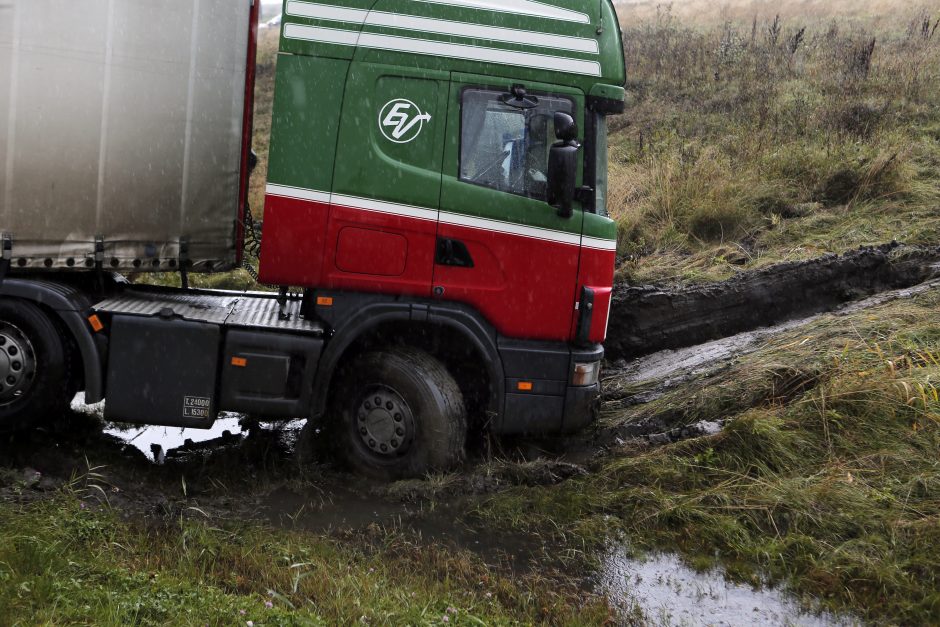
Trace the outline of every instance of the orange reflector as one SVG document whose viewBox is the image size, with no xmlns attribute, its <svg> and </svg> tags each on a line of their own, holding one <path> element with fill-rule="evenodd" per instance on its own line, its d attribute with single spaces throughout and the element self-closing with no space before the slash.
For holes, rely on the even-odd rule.
<svg viewBox="0 0 940 627">
<path fill-rule="evenodd" d="M 533 382 L 519 382 L 517 385 L 517 389 L 520 391 L 524 391 L 528 392 L 533 390 Z"/>
<path fill-rule="evenodd" d="M 246 358 L 237 357 L 233 357 L 231 361 L 232 366 L 240 368 L 243 368 L 247 367 L 248 361 Z"/>
<path fill-rule="evenodd" d="M 97 315 L 92 315 L 87 318 L 92 328 L 96 333 L 101 332 L 104 328 L 104 326 L 100 319 Z"/>
<path fill-rule="evenodd" d="M 317 297 L 317 306 L 329 307 L 333 306 L 335 300 L 331 297 Z"/>
</svg>

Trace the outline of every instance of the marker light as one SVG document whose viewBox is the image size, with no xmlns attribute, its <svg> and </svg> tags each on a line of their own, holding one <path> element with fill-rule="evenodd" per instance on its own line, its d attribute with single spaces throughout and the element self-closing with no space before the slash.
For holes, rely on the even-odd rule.
<svg viewBox="0 0 940 627">
<path fill-rule="evenodd" d="M 89 323 L 96 334 L 100 332 L 104 329 L 104 326 L 100 319 L 97 315 L 92 315 L 88 317 Z"/>
</svg>

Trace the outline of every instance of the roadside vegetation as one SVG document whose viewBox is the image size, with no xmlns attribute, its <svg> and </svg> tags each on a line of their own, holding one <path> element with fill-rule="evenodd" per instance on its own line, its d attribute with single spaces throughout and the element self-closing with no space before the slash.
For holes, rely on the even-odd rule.
<svg viewBox="0 0 940 627">
<path fill-rule="evenodd" d="M 668 280 L 695 281 L 726 278 L 736 272 L 784 260 L 802 259 L 895 240 L 912 245 L 940 242 L 940 6 L 891 2 L 723 3 L 722 8 L 692 0 L 673 4 L 643 2 L 620 5 L 629 73 L 627 113 L 614 121 L 611 154 L 611 211 L 620 224 L 620 249 L 625 261 L 623 276 L 637 282 Z"/>
<path fill-rule="evenodd" d="M 610 377 L 600 433 L 629 433 L 629 427 L 656 423 L 668 430 L 706 421 L 723 423 L 722 433 L 664 445 L 615 436 L 587 475 L 553 487 L 519 488 L 494 496 L 476 512 L 484 523 L 551 535 L 578 546 L 626 545 L 636 552 L 677 551 L 696 568 L 723 567 L 736 581 L 783 584 L 810 606 L 833 610 L 876 623 L 931 624 L 940 616 L 938 529 L 940 517 L 940 291 L 934 290 L 848 315 L 832 315 L 774 338 L 758 351 L 680 385 L 650 403 L 636 404 L 633 397 L 647 390 Z M 895 240 L 908 244 L 937 245 L 940 236 L 940 6 L 877 1 L 752 3 L 640 2 L 620 6 L 630 72 L 628 112 L 613 123 L 611 143 L 611 209 L 620 226 L 621 278 L 632 283 L 706 283 L 785 260 L 805 259 Z"/>
<path fill-rule="evenodd" d="M 720 566 L 740 582 L 784 584 L 809 606 L 831 609 L 877 623 L 931 624 L 940 614 L 940 288 L 852 313 L 830 315 L 770 339 L 761 349 L 684 383 L 649 403 L 635 404 L 632 397 L 649 389 L 610 377 L 592 459 L 566 476 L 531 480 L 540 462 L 516 465 L 514 456 L 495 454 L 464 475 L 395 484 L 383 496 L 435 506 L 457 494 L 469 520 L 496 536 L 518 531 L 545 544 L 544 554 L 576 556 L 566 574 L 548 566 L 518 573 L 489 568 L 479 555 L 383 526 L 318 534 L 207 515 L 198 499 L 181 498 L 167 511 L 151 515 L 106 505 L 115 492 L 98 470 L 73 480 L 47 498 L 19 498 L 13 475 L 0 477 L 0 617 L 0 623 L 101 624 L 596 624 L 646 621 L 640 613 L 613 617 L 607 603 L 578 578 L 614 545 L 641 552 L 674 551 L 695 567 Z M 765 265 L 897 240 L 909 244 L 938 244 L 940 228 L 940 5 L 904 6 L 885 0 L 812 0 L 771 4 L 732 0 L 719 9 L 709 0 L 689 0 L 674 6 L 642 1 L 621 6 L 630 72 L 628 111 L 611 124 L 611 209 L 620 226 L 621 278 L 632 283 L 713 281 Z M 261 32 L 254 146 L 260 157 L 249 192 L 254 216 L 261 219 L 278 33 Z M 663 445 L 614 435 L 647 423 L 679 428 L 705 420 L 725 425 L 720 434 Z M 192 279 L 197 286 L 253 288 L 249 273 Z"/>
<path fill-rule="evenodd" d="M 704 421 L 727 421 L 721 434 L 658 447 L 642 439 L 614 444 L 587 476 L 553 487 L 515 489 L 492 498 L 477 512 L 487 524 L 557 535 L 569 543 L 595 545 L 623 542 L 637 551 L 653 550 L 680 551 L 691 564 L 704 568 L 718 563 L 742 581 L 784 583 L 810 603 L 890 624 L 930 624 L 940 615 L 940 470 L 940 318 L 940 290 L 934 289 L 912 300 L 903 300 L 846 316 L 830 314 L 815 324 L 780 335 L 761 350 L 717 372 L 681 386 L 649 405 L 631 406 L 629 400 L 639 389 L 623 389 L 617 379 L 608 381 L 608 397 L 601 429 L 655 421 L 671 429 Z"/>
<path fill-rule="evenodd" d="M 183 506 L 168 516 L 131 514 L 106 504 L 112 490 L 99 469 L 64 486 L 53 498 L 22 506 L 4 505 L 0 510 L 0 623 L 10 624 L 177 625 L 300 625 L 405 624 L 411 625 L 600 624 L 610 616 L 605 602 L 597 597 L 583 597 L 575 586 L 561 584 L 558 574 L 533 572 L 516 576 L 491 571 L 476 554 L 435 545 L 377 525 L 359 531 L 322 535 L 276 529 L 259 524 L 212 519 L 197 506 Z"/>
</svg>

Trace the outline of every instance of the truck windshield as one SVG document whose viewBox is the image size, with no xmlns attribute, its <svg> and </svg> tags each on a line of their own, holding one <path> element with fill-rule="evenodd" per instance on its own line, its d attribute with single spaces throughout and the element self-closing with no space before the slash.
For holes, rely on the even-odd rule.
<svg viewBox="0 0 940 627">
<path fill-rule="evenodd" d="M 596 195 L 595 204 L 595 210 L 597 214 L 604 217 L 608 216 L 607 198 L 608 194 L 608 126 L 606 116 L 595 112 L 595 131 L 596 169 L 595 191 Z"/>
<path fill-rule="evenodd" d="M 460 179 L 466 182 L 493 188 L 505 192 L 542 200 L 547 199 L 547 175 L 549 150 L 555 139 L 553 115 L 560 110 L 573 115 L 575 107 L 569 99 L 538 95 L 538 106 L 528 109 L 513 108 L 502 101 L 503 92 L 469 88 L 463 93 L 461 123 Z"/>
</svg>

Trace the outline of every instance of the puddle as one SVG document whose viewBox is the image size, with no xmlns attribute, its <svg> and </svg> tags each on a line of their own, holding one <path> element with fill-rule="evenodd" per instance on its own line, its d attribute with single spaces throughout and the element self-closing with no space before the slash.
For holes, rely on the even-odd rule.
<svg viewBox="0 0 940 627">
<path fill-rule="evenodd" d="M 129 446 L 137 449 L 150 459 L 155 461 L 153 450 L 158 445 L 164 453 L 173 449 L 186 445 L 195 445 L 229 436 L 240 437 L 248 434 L 241 423 L 245 416 L 241 414 L 221 412 L 211 429 L 202 429 L 124 424 L 106 422 L 104 432 L 123 441 Z M 103 419 L 104 413 L 104 402 L 92 405 L 84 404 L 84 393 L 79 393 L 72 402 L 71 409 L 77 413 L 94 416 Z M 299 428 L 304 421 L 293 421 L 278 424 L 279 429 Z"/>
<path fill-rule="evenodd" d="M 638 383 L 663 379 L 680 372 L 684 377 L 699 374 L 715 364 L 758 350 L 768 340 L 777 335 L 796 328 L 807 325 L 820 317 L 814 317 L 789 322 L 755 331 L 746 332 L 730 337 L 687 348 L 663 351 L 632 361 L 623 374 L 629 382 Z"/>
<path fill-rule="evenodd" d="M 664 554 L 651 556 L 644 560 L 636 560 L 629 557 L 624 550 L 614 550 L 605 558 L 599 581 L 600 591 L 608 595 L 613 605 L 626 614 L 641 610 L 648 625 L 737 627 L 747 625 L 818 627 L 855 625 L 855 622 L 829 614 L 815 614 L 807 612 L 781 590 L 769 588 L 755 590 L 749 586 L 727 582 L 720 571 L 698 573 L 683 565 L 677 556 Z"/>
<path fill-rule="evenodd" d="M 103 432 L 125 441 L 129 445 L 139 450 L 153 460 L 153 447 L 159 446 L 164 453 L 187 444 L 196 444 L 220 438 L 229 434 L 233 436 L 240 436 L 244 433 L 240 422 L 244 416 L 237 414 L 222 414 L 215 422 L 211 429 L 185 429 L 177 427 L 119 425 L 108 422 Z"/>
</svg>

